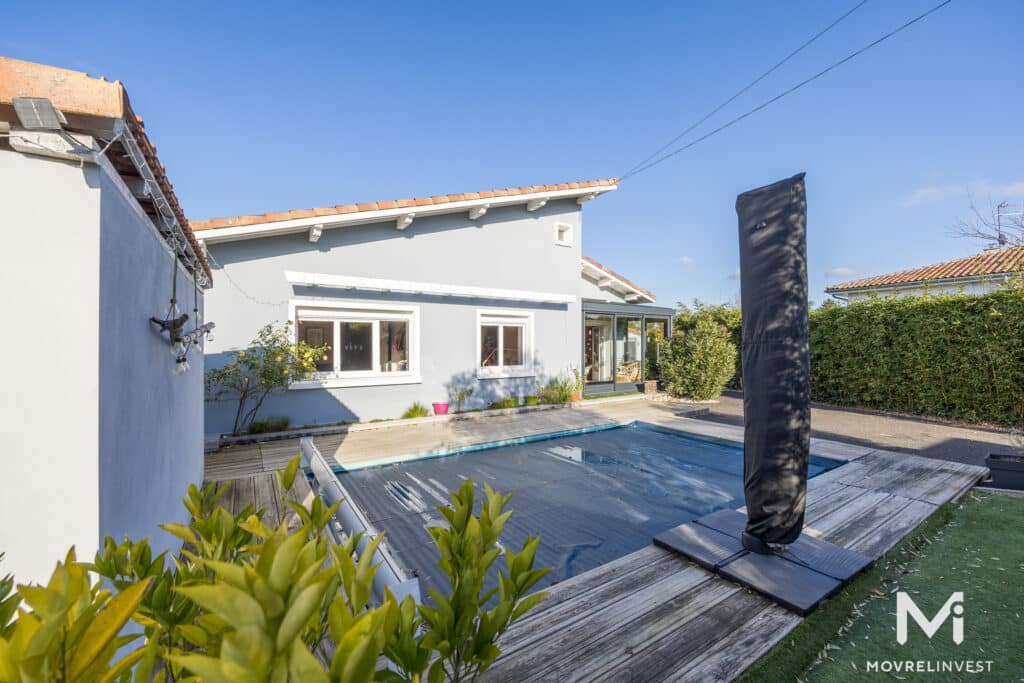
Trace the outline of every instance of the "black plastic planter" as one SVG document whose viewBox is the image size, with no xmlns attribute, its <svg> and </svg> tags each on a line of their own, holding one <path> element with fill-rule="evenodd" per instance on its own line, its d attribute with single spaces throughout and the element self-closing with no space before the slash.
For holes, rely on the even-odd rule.
<svg viewBox="0 0 1024 683">
<path fill-rule="evenodd" d="M 1024 490 L 1024 455 L 990 454 L 986 458 L 986 465 L 990 470 L 992 478 L 991 487 L 1018 490 Z"/>
</svg>

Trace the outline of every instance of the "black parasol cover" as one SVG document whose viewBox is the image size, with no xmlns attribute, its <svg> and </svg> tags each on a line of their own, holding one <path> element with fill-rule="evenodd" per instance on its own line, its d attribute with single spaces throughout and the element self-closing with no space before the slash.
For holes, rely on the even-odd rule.
<svg viewBox="0 0 1024 683">
<path fill-rule="evenodd" d="M 794 177 L 738 195 L 736 204 L 739 226 L 742 322 L 742 369 L 744 400 L 745 496 L 748 518 L 744 543 L 750 550 L 766 552 L 765 543 L 792 543 L 800 536 L 804 517 L 810 438 L 808 287 L 806 260 L 806 199 L 803 172 Z"/>
</svg>

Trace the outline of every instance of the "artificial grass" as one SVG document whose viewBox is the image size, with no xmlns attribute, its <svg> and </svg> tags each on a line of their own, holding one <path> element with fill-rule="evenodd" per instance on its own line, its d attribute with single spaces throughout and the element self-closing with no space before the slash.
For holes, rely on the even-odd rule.
<svg viewBox="0 0 1024 683">
<path fill-rule="evenodd" d="M 1024 634 L 1024 590 L 1020 575 L 1024 565 L 1024 498 L 973 492 L 960 501 L 944 505 L 910 535 L 843 590 L 831 598 L 741 676 L 740 681 L 815 681 L 914 680 L 918 679 L 956 681 L 980 676 L 966 673 L 867 673 L 867 661 L 948 660 L 992 661 L 990 674 L 980 674 L 994 680 L 1019 680 L 1024 678 L 1024 649 L 1019 645 Z M 906 591 L 927 617 L 932 619 L 954 590 L 964 592 L 964 642 L 958 646 L 953 643 L 948 619 L 930 641 L 913 621 L 909 620 L 907 645 L 898 645 L 895 636 L 896 591 Z"/>
<path fill-rule="evenodd" d="M 623 392 L 615 392 L 583 396 L 584 400 L 591 400 L 607 398 L 632 396 L 644 393 L 640 391 L 625 391 Z"/>
</svg>

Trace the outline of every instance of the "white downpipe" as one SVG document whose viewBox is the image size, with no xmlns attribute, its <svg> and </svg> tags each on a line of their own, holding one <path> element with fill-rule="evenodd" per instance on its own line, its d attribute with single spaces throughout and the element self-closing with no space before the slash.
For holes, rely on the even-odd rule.
<svg viewBox="0 0 1024 683">
<path fill-rule="evenodd" d="M 324 497 L 331 506 L 342 500 L 335 514 L 335 518 L 340 522 L 345 532 L 350 534 L 363 533 L 363 537 L 357 547 L 360 553 L 378 533 L 362 512 L 349 502 L 351 498 L 314 444 L 312 438 L 306 437 L 299 440 L 303 458 L 303 465 L 310 469 L 317 481 L 320 495 Z M 407 595 L 411 595 L 418 605 L 422 601 L 418 577 L 408 577 L 387 549 L 385 541 L 379 545 L 375 554 L 375 560 L 380 564 L 374 578 L 374 595 L 379 600 L 383 599 L 385 586 L 389 589 L 400 602 Z"/>
</svg>

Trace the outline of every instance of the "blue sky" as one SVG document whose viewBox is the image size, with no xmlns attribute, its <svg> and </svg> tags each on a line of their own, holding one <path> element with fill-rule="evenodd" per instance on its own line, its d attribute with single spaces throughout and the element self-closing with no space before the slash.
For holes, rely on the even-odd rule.
<svg viewBox="0 0 1024 683">
<path fill-rule="evenodd" d="M 0 54 L 89 72 L 124 81 L 190 218 L 202 218 L 620 175 L 856 3 L 845 2 L 597 3 L 363 3 L 359 4 L 159 3 L 66 4 L 8 1 Z M 811 298 L 821 303 L 825 284 L 965 256 L 984 245 L 949 236 L 951 224 L 968 213 L 968 187 L 982 200 L 1024 202 L 1024 139 L 1021 134 L 1024 3 L 1019 0 L 957 0 L 927 19 L 757 115 L 621 185 L 619 190 L 585 206 L 584 252 L 655 291 L 661 304 L 696 298 L 714 302 L 738 300 L 735 195 L 802 170 L 807 172 Z M 772 96 L 936 4 L 938 0 L 871 1 L 692 135 L 697 135 Z"/>
</svg>

